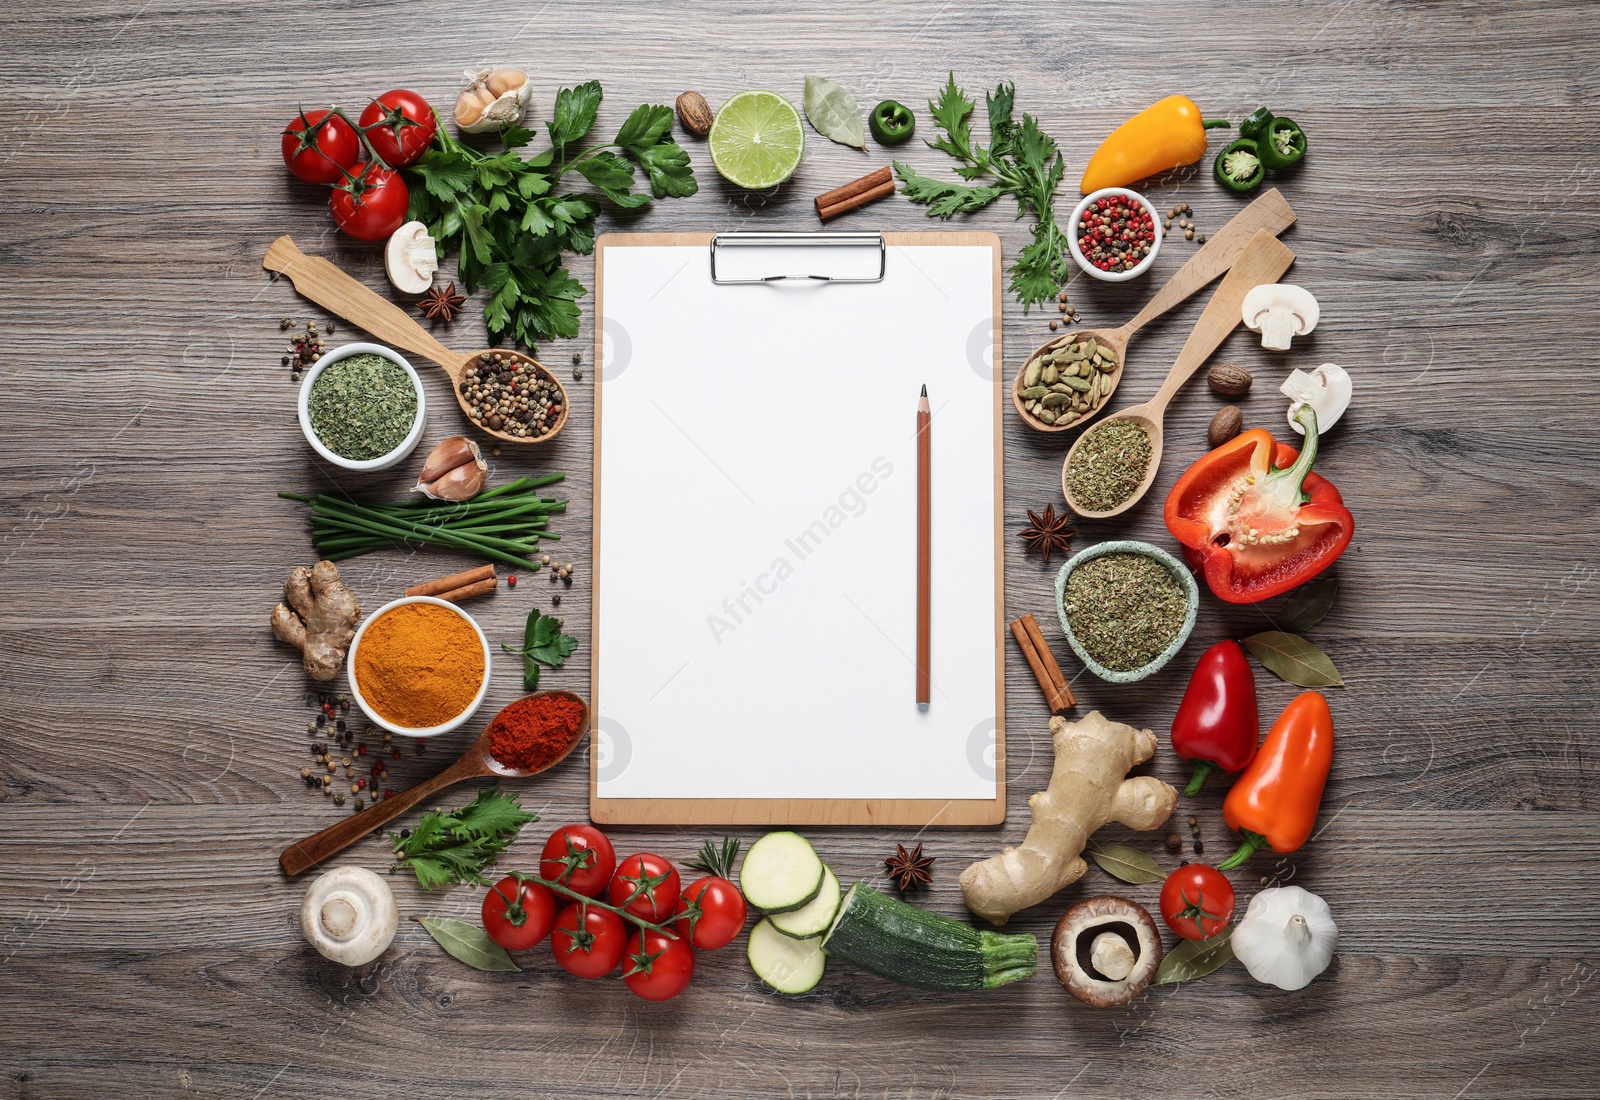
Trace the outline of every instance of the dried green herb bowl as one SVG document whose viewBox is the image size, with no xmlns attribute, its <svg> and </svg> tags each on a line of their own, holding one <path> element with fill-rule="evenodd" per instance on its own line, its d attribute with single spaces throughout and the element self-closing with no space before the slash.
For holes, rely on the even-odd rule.
<svg viewBox="0 0 1600 1100">
<path fill-rule="evenodd" d="M 1114 683 L 1131 683 L 1144 679 L 1163 668 L 1185 645 L 1195 624 L 1199 599 L 1198 587 L 1193 575 L 1180 561 L 1154 545 L 1134 540 L 1120 540 L 1101 543 L 1085 549 L 1072 556 L 1062 567 L 1055 580 L 1056 605 L 1061 625 L 1071 648 L 1089 670 L 1102 679 Z M 1113 554 L 1135 554 L 1150 558 L 1161 564 L 1178 582 L 1185 592 L 1186 614 L 1177 634 L 1163 652 L 1145 666 L 1127 671 L 1106 668 L 1090 656 L 1075 635 L 1065 609 L 1066 586 L 1073 571 L 1087 561 Z"/>
<path fill-rule="evenodd" d="M 420 377 L 408 361 L 393 349 L 371 342 L 352 342 L 329 351 L 304 373 L 298 397 L 297 414 L 305 438 L 314 451 L 326 461 L 353 471 L 377 471 L 391 468 L 411 454 L 421 440 L 426 422 L 426 396 Z M 313 427 L 309 407 L 313 386 L 327 367 L 341 360 L 364 354 L 377 355 L 394 363 L 406 373 L 416 395 L 417 409 L 411 430 L 400 444 L 388 453 L 369 460 L 358 460 L 341 456 L 324 444 Z"/>
</svg>

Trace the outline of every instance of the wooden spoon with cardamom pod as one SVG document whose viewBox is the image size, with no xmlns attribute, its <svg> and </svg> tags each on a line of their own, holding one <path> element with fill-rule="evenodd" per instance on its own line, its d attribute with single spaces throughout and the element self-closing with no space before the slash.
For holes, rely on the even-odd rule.
<svg viewBox="0 0 1600 1100">
<path fill-rule="evenodd" d="M 1294 253 L 1266 229 L 1254 235 L 1215 291 L 1158 392 L 1148 402 L 1118 411 L 1081 435 L 1069 450 L 1062 469 L 1062 490 L 1068 504 L 1080 516 L 1096 519 L 1113 517 L 1127 511 L 1148 492 L 1158 472 L 1163 449 L 1164 415 L 1171 398 L 1241 322 L 1241 309 L 1244 296 L 1257 285 L 1275 283 L 1294 261 Z M 1073 489 L 1074 458 L 1082 453 L 1085 443 L 1117 421 L 1130 421 L 1140 426 L 1149 438 L 1150 455 L 1142 482 L 1125 500 L 1105 510 L 1089 507 L 1076 498 Z"/>
<path fill-rule="evenodd" d="M 262 262 L 265 269 L 287 275 L 298 293 L 342 319 L 362 328 L 380 341 L 437 362 L 450 377 L 455 398 L 472 425 L 501 441 L 518 444 L 542 443 L 554 439 L 565 425 L 570 407 L 565 390 L 553 372 L 530 357 L 514 350 L 500 349 L 465 355 L 447 349 L 401 308 L 384 299 L 324 258 L 305 256 L 287 234 L 273 241 Z M 553 419 L 546 419 L 546 430 L 535 436 L 536 426 L 530 422 L 527 435 L 514 434 L 498 412 L 474 417 L 463 383 L 472 367 L 491 368 L 498 374 L 510 373 L 518 363 L 542 373 L 554 384 L 559 397 L 559 410 L 552 405 Z M 501 420 L 500 427 L 491 426 L 494 420 Z"/>
<path fill-rule="evenodd" d="M 1083 329 L 1051 339 L 1027 357 L 1014 379 L 1012 393 L 1013 404 L 1026 425 L 1043 432 L 1060 432 L 1080 425 L 1106 407 L 1125 370 L 1127 350 L 1131 336 L 1155 318 L 1165 314 L 1232 267 L 1253 237 L 1263 229 L 1275 237 L 1295 222 L 1297 216 L 1276 187 L 1257 198 L 1208 239 L 1131 320 L 1116 329 Z M 1093 399 L 1083 412 L 1072 413 L 1069 396 L 1054 390 L 1060 411 L 1053 425 L 1029 412 L 1023 393 L 1028 369 L 1037 359 L 1093 340 L 1093 351 L 1072 361 L 1077 363 L 1099 351 L 1103 359 L 1109 354 L 1112 370 L 1091 370 L 1091 377 L 1082 379 L 1059 379 L 1076 390 L 1078 381 L 1093 385 Z"/>
</svg>

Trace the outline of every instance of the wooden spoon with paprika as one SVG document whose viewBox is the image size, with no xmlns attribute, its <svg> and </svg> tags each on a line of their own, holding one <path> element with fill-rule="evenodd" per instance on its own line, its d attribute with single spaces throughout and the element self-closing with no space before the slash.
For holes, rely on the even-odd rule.
<svg viewBox="0 0 1600 1100">
<path fill-rule="evenodd" d="M 521 778 L 536 775 L 560 763 L 582 742 L 589 729 L 590 715 L 587 703 L 573 692 L 547 691 L 526 698 L 561 696 L 575 701 L 582 708 L 580 718 L 567 749 L 535 770 L 512 768 L 495 759 L 490 750 L 492 721 L 459 759 L 439 773 L 389 798 L 376 801 L 372 806 L 288 847 L 280 854 L 279 863 L 285 874 L 292 877 L 313 868 L 337 854 L 365 836 L 443 790 L 465 780 L 491 776 Z"/>
</svg>

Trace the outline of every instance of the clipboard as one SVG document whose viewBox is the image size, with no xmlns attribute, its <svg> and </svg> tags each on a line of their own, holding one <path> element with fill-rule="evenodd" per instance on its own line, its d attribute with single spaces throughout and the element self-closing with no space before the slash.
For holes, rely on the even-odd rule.
<svg viewBox="0 0 1600 1100">
<path fill-rule="evenodd" d="M 596 242 L 595 448 L 592 607 L 590 814 L 597 823 L 665 825 L 979 825 L 1005 820 L 1001 247 L 992 232 L 838 233 L 605 233 Z M 920 383 L 933 403 L 933 699 L 921 717 L 913 700 L 914 544 L 914 418 Z"/>
</svg>

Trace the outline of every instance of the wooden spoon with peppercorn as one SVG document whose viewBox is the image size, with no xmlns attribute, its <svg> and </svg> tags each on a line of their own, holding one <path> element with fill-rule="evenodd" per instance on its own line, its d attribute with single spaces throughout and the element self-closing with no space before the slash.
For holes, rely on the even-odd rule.
<svg viewBox="0 0 1600 1100">
<path fill-rule="evenodd" d="M 1275 283 L 1294 261 L 1296 255 L 1269 231 L 1262 230 L 1253 237 L 1209 301 L 1157 394 L 1146 403 L 1120 410 L 1080 436 L 1069 451 L 1062 467 L 1062 489 L 1068 503 L 1080 516 L 1097 519 L 1112 517 L 1128 510 L 1149 491 L 1159 469 L 1163 446 L 1165 411 L 1172 397 L 1242 321 L 1241 308 L 1245 294 L 1258 285 Z M 1096 510 L 1075 499 L 1070 471 L 1085 442 L 1108 425 L 1121 420 L 1131 421 L 1143 428 L 1149 440 L 1150 455 L 1141 482 L 1124 500 L 1109 509 Z"/>
<path fill-rule="evenodd" d="M 1079 426 L 1105 408 L 1125 372 L 1127 350 L 1131 336 L 1160 315 L 1165 314 L 1231 268 L 1257 232 L 1264 230 L 1275 236 L 1293 224 L 1297 215 L 1275 187 L 1253 201 L 1203 244 L 1133 318 L 1117 329 L 1082 329 L 1051 339 L 1027 357 L 1015 376 L 1011 393 L 1014 406 L 1026 425 L 1042 432 L 1056 432 Z M 1063 405 L 1052 425 L 1029 412 L 1023 395 L 1026 366 L 1044 355 L 1078 344 L 1085 344 L 1092 339 L 1097 350 L 1110 353 L 1114 368 L 1101 373 L 1094 401 L 1081 413 L 1072 413 L 1070 405 Z"/>
<path fill-rule="evenodd" d="M 530 357 L 514 350 L 488 350 L 467 356 L 447 349 L 398 306 L 384 299 L 322 257 L 306 257 L 286 234 L 273 242 L 262 261 L 265 269 L 287 275 L 298 293 L 341 318 L 366 330 L 380 341 L 439 363 L 450 377 L 455 398 L 474 426 L 502 441 L 519 444 L 540 443 L 553 439 L 566 424 L 569 408 L 567 393 L 551 371 Z"/>
<path fill-rule="evenodd" d="M 279 856 L 280 866 L 286 875 L 295 876 L 321 864 L 375 830 L 443 790 L 465 780 L 493 776 L 512 778 L 530 777 L 545 771 L 562 762 L 583 740 L 589 729 L 590 715 L 587 703 L 575 693 L 555 690 L 524 697 L 508 706 L 526 705 L 525 700 L 557 695 L 575 701 L 581 709 L 581 714 L 568 746 L 553 758 L 532 769 L 512 768 L 493 757 L 490 747 L 495 721 L 491 722 L 460 758 L 441 772 L 391 797 L 375 801 L 370 807 L 286 848 Z"/>
</svg>

